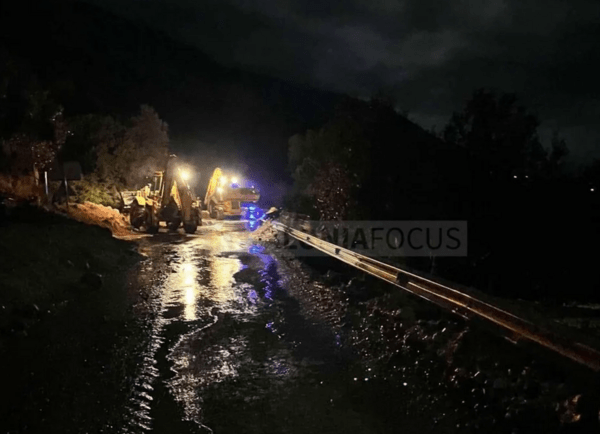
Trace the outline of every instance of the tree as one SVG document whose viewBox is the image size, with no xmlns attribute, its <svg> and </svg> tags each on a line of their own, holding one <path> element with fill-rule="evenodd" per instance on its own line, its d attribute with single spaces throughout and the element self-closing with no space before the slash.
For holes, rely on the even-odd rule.
<svg viewBox="0 0 600 434">
<path fill-rule="evenodd" d="M 540 171 L 546 158 L 546 154 L 539 140 L 537 133 L 539 122 L 536 116 L 528 112 L 524 107 L 517 104 L 517 97 L 513 94 L 503 94 L 499 95 L 484 89 L 476 90 L 461 113 L 454 113 L 444 131 L 444 140 L 448 143 L 464 147 L 468 150 L 471 162 L 471 170 L 478 180 L 509 180 L 515 172 L 524 173 L 534 173 Z"/>
<path fill-rule="evenodd" d="M 118 158 L 124 152 L 120 149 L 124 146 L 125 140 L 126 126 L 111 116 L 97 117 L 92 116 L 86 119 L 90 123 L 83 126 L 83 134 L 87 133 L 90 140 L 93 145 L 95 156 L 95 173 L 100 180 L 125 185 L 125 179 L 126 171 L 129 170 L 129 162 Z"/>
<path fill-rule="evenodd" d="M 34 171 L 47 169 L 64 143 L 69 132 L 67 124 L 64 119 L 62 107 L 50 98 L 49 92 L 41 87 L 35 77 L 29 73 L 26 67 L 8 56 L 6 52 L 0 50 L 0 139 L 2 143 L 3 170 L 9 169 L 15 174 L 28 174 Z"/>
<path fill-rule="evenodd" d="M 119 197 L 118 191 L 124 189 L 136 189 L 141 187 L 154 172 L 165 168 L 168 156 L 168 127 L 158 116 L 154 109 L 148 106 L 141 106 L 140 113 L 125 123 L 111 116 L 91 114 L 76 117 L 70 120 L 72 133 L 61 152 L 61 160 L 79 160 L 87 178 L 78 185 L 78 200 L 88 200 L 111 206 L 117 206 Z"/>
<path fill-rule="evenodd" d="M 314 179 L 309 188 L 309 194 L 315 198 L 315 207 L 321 220 L 341 220 L 347 217 L 349 209 L 352 204 L 352 182 L 346 169 L 342 164 L 334 162 L 328 162 L 321 165 Z"/>
<path fill-rule="evenodd" d="M 351 208 L 349 204 L 356 199 L 355 191 L 359 186 L 364 170 L 369 167 L 367 163 L 369 155 L 360 152 L 360 148 L 366 144 L 359 130 L 359 124 L 344 116 L 340 116 L 318 131 L 309 130 L 303 135 L 297 134 L 289 139 L 289 165 L 294 181 L 294 194 L 309 198 L 320 219 L 345 219 Z M 306 200 L 298 198 L 296 203 L 306 203 Z M 303 209 L 306 214 L 310 210 Z"/>
<path fill-rule="evenodd" d="M 97 172 L 99 177 L 104 180 L 109 180 L 127 188 L 139 188 L 148 176 L 152 176 L 154 171 L 165 169 L 168 156 L 168 127 L 159 117 L 152 107 L 143 104 L 140 114 L 131 118 L 129 128 L 124 128 L 112 118 L 105 118 L 97 132 L 95 139 L 97 143 Z"/>
<path fill-rule="evenodd" d="M 310 130 L 303 134 L 293 136 L 289 142 L 289 162 L 294 182 L 295 202 L 304 205 L 308 201 L 299 199 L 299 194 L 309 199 L 322 218 L 336 214 L 324 202 L 331 201 L 339 210 L 336 218 L 350 218 L 355 219 L 442 218 L 457 201 L 451 201 L 448 192 L 454 188 L 464 172 L 461 162 L 463 152 L 455 152 L 438 139 L 396 112 L 393 100 L 379 96 L 369 101 L 347 99 L 337 107 L 333 117 L 319 131 Z"/>
<path fill-rule="evenodd" d="M 3 151 L 8 154 L 12 171 L 16 174 L 26 174 L 35 171 L 48 170 L 70 133 L 67 123 L 64 118 L 62 107 L 50 99 L 48 92 L 37 89 L 30 89 L 25 95 L 26 102 L 26 111 L 19 121 L 16 131 L 3 141 Z"/>
<path fill-rule="evenodd" d="M 122 142 L 125 126 L 110 116 L 90 114 L 70 118 L 69 123 L 72 133 L 68 138 L 61 150 L 60 157 L 61 161 L 78 161 L 81 165 L 83 172 L 87 174 L 97 173 L 97 162 L 98 152 L 102 145 L 106 149 L 115 149 L 118 143 Z"/>
</svg>

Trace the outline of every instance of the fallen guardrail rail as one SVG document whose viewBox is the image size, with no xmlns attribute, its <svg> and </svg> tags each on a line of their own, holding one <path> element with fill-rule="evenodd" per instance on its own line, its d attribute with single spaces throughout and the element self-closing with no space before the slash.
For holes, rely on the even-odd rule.
<svg viewBox="0 0 600 434">
<path fill-rule="evenodd" d="M 524 339 L 537 344 L 589 368 L 596 372 L 600 372 L 600 352 L 590 346 L 577 342 L 541 327 L 508 311 L 495 306 L 458 290 L 413 273 L 376 260 L 323 240 L 311 234 L 301 231 L 276 220 L 273 225 L 276 229 L 314 248 L 354 267 L 462 316 L 466 318 L 476 317 L 489 322 L 507 331 L 517 340 Z M 290 222 L 290 217 L 284 215 L 282 220 Z M 303 225 L 303 219 L 298 221 Z"/>
</svg>

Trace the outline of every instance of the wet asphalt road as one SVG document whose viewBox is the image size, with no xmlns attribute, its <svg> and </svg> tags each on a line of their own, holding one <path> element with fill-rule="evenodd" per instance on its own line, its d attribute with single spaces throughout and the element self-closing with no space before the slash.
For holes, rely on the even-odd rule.
<svg viewBox="0 0 600 434">
<path fill-rule="evenodd" d="M 425 432 L 550 433 L 598 432 L 597 381 L 576 367 L 560 365 L 546 354 L 524 351 L 507 340 L 388 287 L 374 278 L 350 271 L 337 261 L 311 257 L 298 261 L 289 250 L 262 249 L 239 221 L 204 226 L 193 236 L 165 232 L 138 240 L 140 252 L 147 257 L 129 272 L 129 294 L 121 292 L 122 285 L 93 293 L 74 286 L 75 295 L 58 304 L 57 313 L 25 335 L 6 340 L 0 412 L 0 432 L 121 433 L 421 433 Z M 100 316 L 98 311 L 132 305 L 123 322 Z M 103 300 L 112 290 L 120 293 L 116 299 Z"/>
<path fill-rule="evenodd" d="M 288 286 L 294 284 L 293 276 L 282 279 L 277 258 L 265 253 L 260 245 L 255 245 L 240 222 L 225 222 L 203 227 L 195 236 L 164 234 L 143 240 L 141 250 L 148 258 L 135 284 L 146 293 L 154 314 L 145 316 L 149 338 L 140 363 L 126 411 L 128 423 L 120 432 L 195 433 L 297 433 L 397 432 L 398 427 L 394 421 L 396 396 L 385 384 L 365 374 L 352 353 L 343 348 L 338 337 L 326 326 L 309 320 L 302 315 L 298 301 L 289 295 Z"/>
</svg>

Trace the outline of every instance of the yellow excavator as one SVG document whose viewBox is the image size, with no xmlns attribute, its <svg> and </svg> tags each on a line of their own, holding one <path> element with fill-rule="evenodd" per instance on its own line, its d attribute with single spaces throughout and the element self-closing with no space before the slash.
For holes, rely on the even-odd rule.
<svg viewBox="0 0 600 434">
<path fill-rule="evenodd" d="M 148 233 L 158 233 L 160 221 L 165 221 L 169 230 L 176 231 L 182 224 L 186 233 L 194 233 L 198 226 L 202 226 L 201 211 L 201 200 L 194 195 L 187 181 L 190 175 L 187 171 L 176 164 L 176 157 L 171 155 L 165 171 L 156 171 L 152 182 L 136 192 L 130 207 L 130 221 L 132 226 L 137 229 L 144 227 Z"/>
<path fill-rule="evenodd" d="M 227 216 L 233 216 L 237 217 L 242 215 L 244 203 L 256 203 L 260 199 L 260 195 L 257 189 L 240 187 L 240 181 L 234 176 L 227 176 L 220 168 L 216 168 L 209 182 L 204 203 L 211 218 L 221 220 Z"/>
</svg>

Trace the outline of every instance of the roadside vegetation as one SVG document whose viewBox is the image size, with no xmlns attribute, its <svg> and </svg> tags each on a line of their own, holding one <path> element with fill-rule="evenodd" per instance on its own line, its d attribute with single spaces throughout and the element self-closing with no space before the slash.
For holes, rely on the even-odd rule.
<svg viewBox="0 0 600 434">
<path fill-rule="evenodd" d="M 72 200 L 82 203 L 86 201 L 118 208 L 120 204 L 120 190 L 142 187 L 149 175 L 165 166 L 169 153 L 168 126 L 160 118 L 154 109 L 147 105 L 141 105 L 138 112 L 131 115 L 97 113 L 68 115 L 51 91 L 43 88 L 34 75 L 29 73 L 25 66 L 9 59 L 5 59 L 0 77 L 0 134 L 0 194 L 22 200 L 36 199 L 39 203 L 50 200 L 44 193 L 45 176 L 49 178 L 49 196 L 57 195 L 64 201 L 65 191 L 58 181 L 62 164 L 69 161 L 79 162 L 84 178 L 70 183 Z"/>
<path fill-rule="evenodd" d="M 459 220 L 468 222 L 468 257 L 460 258 L 429 257 L 405 259 L 409 266 L 492 294 L 551 302 L 568 299 L 598 300 L 600 281 L 594 270 L 594 257 L 580 247 L 599 243 L 600 200 L 597 192 L 600 179 L 599 163 L 595 162 L 578 170 L 566 170 L 568 147 L 557 131 L 549 143 L 542 143 L 538 135 L 539 120 L 536 115 L 520 104 L 516 96 L 482 89 L 475 92 L 462 109 L 454 114 L 440 134 L 425 131 L 394 110 L 395 102 L 379 97 L 365 102 L 350 99 L 339 105 L 335 113 L 323 127 L 290 137 L 289 143 L 289 169 L 295 184 L 287 199 L 285 208 L 307 215 L 316 220 L 351 220 L 392 221 Z M 577 276 L 577 285 L 573 285 L 572 276 Z"/>
</svg>

